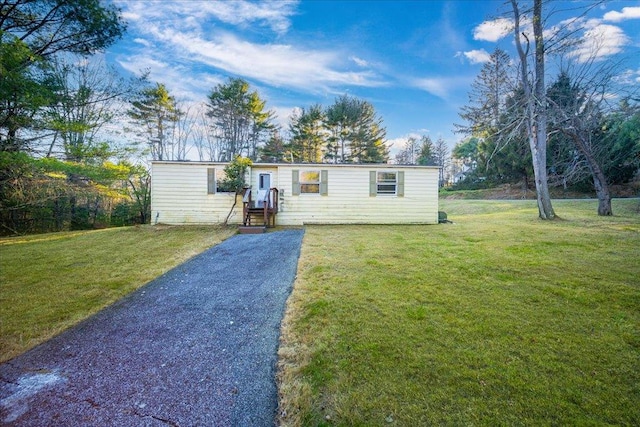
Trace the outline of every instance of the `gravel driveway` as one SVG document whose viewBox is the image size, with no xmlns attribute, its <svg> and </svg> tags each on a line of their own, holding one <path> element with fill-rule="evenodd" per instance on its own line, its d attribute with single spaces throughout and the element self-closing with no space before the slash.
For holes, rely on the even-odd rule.
<svg viewBox="0 0 640 427">
<path fill-rule="evenodd" d="M 277 407 L 275 376 L 279 330 L 285 303 L 294 282 L 303 234 L 303 230 L 287 230 L 257 235 L 236 235 L 181 265 L 108 308 L 55 338 L 0 366 L 0 423 L 8 425 L 34 426 L 273 426 Z"/>
</svg>

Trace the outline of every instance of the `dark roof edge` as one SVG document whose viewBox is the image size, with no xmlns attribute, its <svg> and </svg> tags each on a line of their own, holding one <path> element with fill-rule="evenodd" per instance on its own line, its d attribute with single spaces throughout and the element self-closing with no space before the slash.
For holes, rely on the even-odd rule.
<svg viewBox="0 0 640 427">
<path fill-rule="evenodd" d="M 439 169 L 439 166 L 408 165 L 402 164 L 376 163 L 346 163 L 342 164 L 328 163 L 270 163 L 254 162 L 252 166 L 254 168 L 258 168 L 262 167 L 266 168 L 289 167 L 298 167 L 302 168 L 317 167 L 361 168 L 387 168 L 391 169 L 396 168 L 408 168 L 431 169 Z M 218 166 L 227 165 L 229 162 L 196 161 L 162 161 L 157 160 L 150 162 L 153 164 L 172 164 L 197 165 L 205 165 Z"/>
</svg>

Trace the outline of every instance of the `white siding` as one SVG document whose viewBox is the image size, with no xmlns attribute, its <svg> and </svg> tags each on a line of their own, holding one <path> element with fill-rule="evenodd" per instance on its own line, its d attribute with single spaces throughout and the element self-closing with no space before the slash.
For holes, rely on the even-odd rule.
<svg viewBox="0 0 640 427">
<path fill-rule="evenodd" d="M 194 224 L 223 223 L 233 203 L 233 194 L 225 193 L 207 194 L 207 168 L 224 168 L 223 164 L 209 164 L 185 162 L 154 162 L 152 166 L 151 199 L 151 223 L 181 224 L 190 223 Z M 229 222 L 240 222 L 242 214 L 242 205 L 240 199 L 233 219 Z"/>
<path fill-rule="evenodd" d="M 266 165 L 254 164 L 249 181 L 254 189 L 258 186 L 257 177 L 260 172 L 272 172 L 272 185 L 280 190 L 280 211 L 276 219 L 277 225 L 330 224 L 355 224 L 366 223 L 381 224 L 438 223 L 438 169 L 434 167 L 413 167 L 389 165 Z M 233 196 L 225 193 L 207 194 L 207 168 L 224 168 L 222 164 L 189 162 L 154 162 L 152 169 L 152 221 L 171 224 L 192 223 L 218 223 L 223 222 L 233 202 Z M 374 197 L 369 196 L 369 172 L 379 170 L 404 171 L 404 197 L 381 195 Z M 292 195 L 292 170 L 328 170 L 328 195 L 310 194 Z M 239 201 L 232 222 L 241 222 L 242 207 Z"/>
<path fill-rule="evenodd" d="M 281 225 L 366 223 L 383 224 L 422 223 L 438 223 L 438 190 L 437 186 L 438 168 L 396 167 L 392 165 L 360 165 L 351 167 L 330 165 L 288 165 L 279 167 L 278 176 L 278 188 L 285 193 L 276 222 Z M 315 194 L 302 194 L 292 197 L 292 170 L 319 170 L 328 170 L 328 196 L 322 196 Z M 404 197 L 381 195 L 374 197 L 369 196 L 369 172 L 376 170 L 404 171 Z"/>
</svg>

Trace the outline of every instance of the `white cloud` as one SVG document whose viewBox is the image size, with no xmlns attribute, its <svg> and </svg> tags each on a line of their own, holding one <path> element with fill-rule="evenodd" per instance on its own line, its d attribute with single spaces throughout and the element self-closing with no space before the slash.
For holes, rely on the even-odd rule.
<svg viewBox="0 0 640 427">
<path fill-rule="evenodd" d="M 636 85 L 640 84 L 640 67 L 636 70 L 628 69 L 626 70 L 618 76 L 614 78 L 617 84 L 632 87 Z"/>
<path fill-rule="evenodd" d="M 424 133 L 420 133 L 412 132 L 403 136 L 387 140 L 387 145 L 389 148 L 396 149 L 399 151 L 406 148 L 409 138 L 413 138 L 417 140 L 420 140 L 424 134 L 428 133 L 428 130 L 424 130 Z"/>
<path fill-rule="evenodd" d="M 179 64 L 172 64 L 162 61 L 156 59 L 147 54 L 137 54 L 131 56 L 118 58 L 117 61 L 121 67 L 134 74 L 139 75 L 144 71 L 149 71 L 149 80 L 153 82 L 157 82 L 165 84 L 173 96 L 177 99 L 182 100 L 197 101 L 202 99 L 202 91 L 211 89 L 225 80 L 222 76 L 209 73 L 193 73 L 192 71 L 186 72 L 184 67 Z"/>
<path fill-rule="evenodd" d="M 581 43 L 576 46 L 568 55 L 575 58 L 582 63 L 592 60 L 600 60 L 610 56 L 621 52 L 624 46 L 630 42 L 629 38 L 622 29 L 616 26 L 607 24 L 603 24 L 598 20 L 589 20 L 585 26 L 585 31 L 581 38 Z"/>
<path fill-rule="evenodd" d="M 412 86 L 427 92 L 443 100 L 448 103 L 453 102 L 456 97 L 460 96 L 461 93 L 468 91 L 469 86 L 473 81 L 474 76 L 453 76 L 439 77 L 428 77 L 411 79 L 409 83 Z"/>
<path fill-rule="evenodd" d="M 547 42 L 547 49 L 552 44 L 548 43 L 553 40 L 554 50 L 565 50 L 568 56 L 574 58 L 581 63 L 593 60 L 597 61 L 622 52 L 624 46 L 630 43 L 630 39 L 619 26 L 603 23 L 602 19 L 586 19 L 582 17 L 578 17 L 561 21 L 556 25 L 545 30 L 544 35 Z"/>
<path fill-rule="evenodd" d="M 640 7 L 623 7 L 621 12 L 615 11 L 611 11 L 604 14 L 603 18 L 605 21 L 616 22 L 620 22 L 624 20 L 631 19 L 640 19 Z"/>
<path fill-rule="evenodd" d="M 267 108 L 275 113 L 275 122 L 280 128 L 285 130 L 288 129 L 291 117 L 295 114 L 299 114 L 300 110 L 300 107 L 283 106 L 279 106 L 271 107 L 267 106 Z"/>
<path fill-rule="evenodd" d="M 153 45 L 149 41 L 141 38 L 135 38 L 133 41 L 138 44 L 140 44 L 146 47 L 150 47 Z"/>
<path fill-rule="evenodd" d="M 498 18 L 491 21 L 485 21 L 473 29 L 473 36 L 475 40 L 495 42 L 510 34 L 513 28 L 513 23 L 510 19 L 504 18 Z"/>
<path fill-rule="evenodd" d="M 258 22 L 268 26 L 274 31 L 278 33 L 284 33 L 290 28 L 290 16 L 294 14 L 298 1 L 269 1 L 257 2 L 239 1 L 224 1 L 196 3 L 196 7 L 202 8 L 224 22 L 236 25 L 243 25 L 254 22 Z M 184 5 L 190 2 L 180 2 Z"/>
<path fill-rule="evenodd" d="M 134 74 L 139 74 L 143 71 L 148 70 L 162 70 L 170 68 L 169 64 L 165 62 L 157 60 L 147 55 L 135 55 L 125 58 L 118 58 L 117 61 L 124 69 Z"/>
<path fill-rule="evenodd" d="M 372 71 L 358 71 L 340 70 L 344 56 L 338 52 L 300 49 L 290 45 L 280 44 L 255 44 L 241 39 L 230 33 L 219 33 L 207 40 L 196 35 L 167 28 L 154 28 L 153 35 L 173 51 L 173 58 L 180 57 L 214 67 L 228 72 L 275 86 L 286 86 L 319 91 L 331 90 L 333 86 L 346 85 L 373 87 L 384 85 Z"/>
<path fill-rule="evenodd" d="M 121 13 L 122 18 L 126 20 L 127 21 L 137 21 L 141 19 L 141 16 L 137 13 L 130 11 L 126 11 L 126 10 Z"/>
<path fill-rule="evenodd" d="M 416 79 L 414 82 L 414 86 L 419 88 L 437 97 L 444 99 L 448 99 L 449 90 L 451 85 L 451 80 L 444 78 L 425 78 L 421 79 Z"/>
<path fill-rule="evenodd" d="M 474 50 L 456 53 L 456 57 L 464 56 L 472 64 L 480 64 L 488 62 L 490 59 L 490 55 L 487 51 L 483 49 Z"/>
<path fill-rule="evenodd" d="M 396 155 L 400 153 L 406 146 L 407 141 L 408 137 L 397 137 L 399 138 L 387 139 L 386 144 L 389 149 L 389 157 L 393 163 Z"/>
<path fill-rule="evenodd" d="M 266 1 L 254 2 L 241 0 L 227 1 L 209 1 L 205 2 L 185 1 L 167 2 L 151 1 L 135 1 L 135 2 L 120 0 L 118 4 L 123 10 L 123 18 L 143 25 L 153 19 L 171 23 L 180 21 L 192 27 L 200 27 L 202 23 L 207 22 L 211 18 L 233 25 L 244 26 L 255 23 L 262 26 L 267 26 L 273 31 L 280 34 L 287 32 L 291 25 L 290 18 L 294 14 L 298 4 L 297 0 Z"/>
<path fill-rule="evenodd" d="M 357 56 L 338 50 L 324 50 L 279 43 L 251 42 L 228 30 L 220 29 L 219 22 L 243 25 L 256 22 L 268 26 L 280 33 L 289 29 L 291 15 L 295 12 L 298 1 L 251 2 L 241 1 L 217 2 L 153 2 L 137 1 L 120 3 L 134 21 L 138 34 L 137 43 L 154 49 L 143 49 L 147 60 L 158 58 L 158 62 L 165 62 L 190 64 L 191 68 L 209 69 L 213 67 L 223 74 L 235 75 L 277 87 L 289 87 L 311 92 L 344 92 L 343 86 L 379 87 L 385 84 L 379 74 L 361 67 L 370 67 L 369 63 Z M 158 64 L 150 63 L 147 68 L 156 68 Z M 132 60 L 121 59 L 123 63 L 131 63 Z"/>
<path fill-rule="evenodd" d="M 355 56 L 351 56 L 349 59 L 361 67 L 368 67 L 369 65 L 369 64 L 366 60 L 359 58 Z"/>
</svg>

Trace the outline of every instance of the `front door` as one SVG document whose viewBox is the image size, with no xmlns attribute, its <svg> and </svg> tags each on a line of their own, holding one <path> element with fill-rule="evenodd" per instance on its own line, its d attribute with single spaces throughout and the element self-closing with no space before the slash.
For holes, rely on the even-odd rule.
<svg viewBox="0 0 640 427">
<path fill-rule="evenodd" d="M 258 196 L 259 198 L 258 203 L 258 207 L 263 207 L 263 200 L 266 193 L 266 197 L 270 197 L 269 196 L 271 185 L 271 173 L 260 173 L 258 177 Z"/>
<path fill-rule="evenodd" d="M 260 173 L 259 176 L 259 190 L 267 190 L 267 191 L 271 188 L 270 184 L 271 178 L 271 174 L 269 173 Z"/>
</svg>

